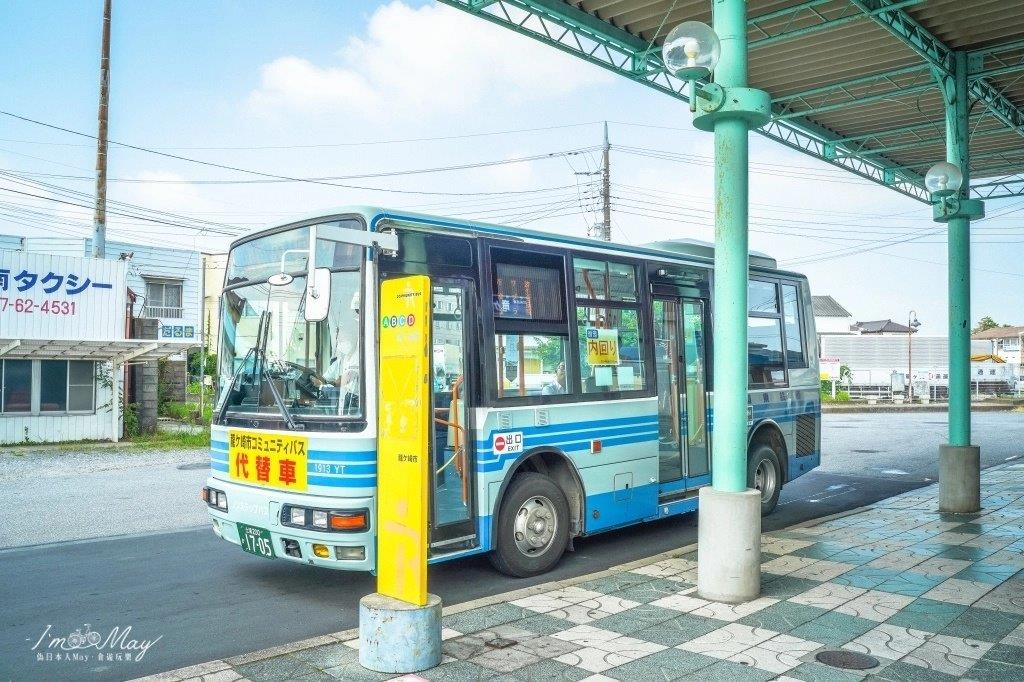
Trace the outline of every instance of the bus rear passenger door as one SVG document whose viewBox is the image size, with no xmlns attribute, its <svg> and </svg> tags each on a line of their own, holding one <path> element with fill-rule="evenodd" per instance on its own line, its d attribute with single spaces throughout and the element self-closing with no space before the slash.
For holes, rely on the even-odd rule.
<svg viewBox="0 0 1024 682">
<path fill-rule="evenodd" d="M 473 441 L 467 420 L 470 410 L 472 372 L 470 336 L 473 330 L 468 318 L 474 296 L 472 280 L 434 278 L 432 316 L 432 392 L 433 436 L 431 444 L 431 456 L 433 480 L 430 544 L 432 557 L 476 545 L 476 522 L 474 494 L 474 464 Z"/>
<path fill-rule="evenodd" d="M 675 492 L 680 486 L 665 489 L 664 484 L 682 480 L 686 474 L 684 459 L 684 425 L 681 370 L 682 352 L 680 334 L 680 299 L 670 298 L 657 298 L 653 301 L 654 343 L 659 427 L 659 482 L 662 486 L 662 492 Z"/>
</svg>

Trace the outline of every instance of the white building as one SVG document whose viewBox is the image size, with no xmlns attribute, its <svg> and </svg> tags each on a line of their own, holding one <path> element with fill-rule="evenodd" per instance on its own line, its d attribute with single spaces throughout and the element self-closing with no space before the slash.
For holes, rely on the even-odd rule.
<svg viewBox="0 0 1024 682">
<path fill-rule="evenodd" d="M 851 370 L 851 387 L 875 387 L 890 386 L 892 391 L 900 391 L 907 378 L 908 371 L 912 373 L 915 384 L 915 394 L 922 395 L 928 386 L 944 389 L 948 384 L 949 347 L 947 336 L 915 336 L 911 338 L 906 334 L 853 334 L 822 337 L 821 356 L 832 358 L 837 365 L 847 365 Z M 1018 380 L 1018 365 L 987 362 L 971 362 L 971 382 L 980 390 L 1005 386 L 1012 390 Z M 971 356 L 982 355 L 988 353 L 988 341 L 971 340 Z"/>
<path fill-rule="evenodd" d="M 852 315 L 832 297 L 827 295 L 816 295 L 811 297 L 816 330 L 819 338 L 824 335 L 845 334 L 851 334 L 851 327 L 854 321 Z"/>
<path fill-rule="evenodd" d="M 126 262 L 126 279 L 133 316 L 160 319 L 160 338 L 198 340 L 201 321 L 201 308 L 202 256 L 199 251 L 106 241 L 106 259 Z M 91 257 L 92 238 L 14 237 L 0 236 L 0 248 L 11 248 L 25 252 L 84 258 Z"/>
<path fill-rule="evenodd" d="M 120 403 L 125 363 L 153 360 L 181 353 L 198 339 L 199 302 L 198 261 L 196 253 L 196 274 L 191 273 L 191 252 L 108 242 L 108 259 L 100 260 L 84 257 L 92 245 L 85 239 L 55 239 L 0 236 L 0 444 L 120 438 L 122 430 Z M 157 315 L 161 322 L 156 339 L 132 339 L 127 332 L 131 318 Z"/>
<path fill-rule="evenodd" d="M 1022 364 L 1022 341 L 1024 341 L 1024 326 L 1005 326 L 992 328 L 972 335 L 972 341 L 983 341 L 990 344 L 990 348 L 987 352 L 1002 359 L 1007 363 Z"/>
</svg>

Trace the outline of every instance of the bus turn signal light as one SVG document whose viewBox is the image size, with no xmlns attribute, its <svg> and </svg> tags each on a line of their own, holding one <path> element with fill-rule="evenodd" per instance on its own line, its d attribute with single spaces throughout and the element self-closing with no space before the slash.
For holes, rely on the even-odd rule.
<svg viewBox="0 0 1024 682">
<path fill-rule="evenodd" d="M 329 558 L 330 554 L 330 550 L 326 545 L 318 544 L 313 544 L 312 549 L 315 556 L 321 558 Z"/>
<path fill-rule="evenodd" d="M 340 513 L 335 512 L 330 514 L 330 525 L 333 530 L 348 531 L 358 531 L 365 530 L 367 526 L 367 515 L 365 511 L 358 511 L 360 512 Z"/>
</svg>

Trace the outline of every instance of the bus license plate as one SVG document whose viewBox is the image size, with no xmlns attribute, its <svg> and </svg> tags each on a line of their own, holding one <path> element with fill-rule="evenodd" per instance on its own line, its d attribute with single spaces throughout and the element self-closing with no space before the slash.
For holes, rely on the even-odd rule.
<svg viewBox="0 0 1024 682">
<path fill-rule="evenodd" d="M 269 531 L 265 529 L 251 526 L 241 523 L 237 523 L 240 542 L 242 549 L 247 552 L 255 555 L 267 558 L 275 558 L 271 536 Z"/>
</svg>

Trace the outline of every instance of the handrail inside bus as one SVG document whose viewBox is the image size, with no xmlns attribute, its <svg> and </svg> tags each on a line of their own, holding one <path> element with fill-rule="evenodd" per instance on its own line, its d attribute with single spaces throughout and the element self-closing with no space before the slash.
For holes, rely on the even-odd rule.
<svg viewBox="0 0 1024 682">
<path fill-rule="evenodd" d="M 435 415 L 434 420 L 435 424 L 454 429 L 454 435 L 453 454 L 441 467 L 436 470 L 435 475 L 439 474 L 454 462 L 457 471 L 460 476 L 462 500 L 464 504 L 468 504 L 469 495 L 468 486 L 468 480 L 466 474 L 465 426 L 461 424 L 458 407 L 460 390 L 464 377 L 460 375 L 452 384 L 452 397 L 447 420 L 437 417 L 436 413 L 446 408 L 435 408 Z"/>
</svg>

